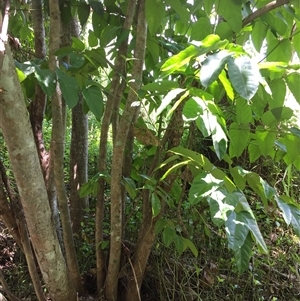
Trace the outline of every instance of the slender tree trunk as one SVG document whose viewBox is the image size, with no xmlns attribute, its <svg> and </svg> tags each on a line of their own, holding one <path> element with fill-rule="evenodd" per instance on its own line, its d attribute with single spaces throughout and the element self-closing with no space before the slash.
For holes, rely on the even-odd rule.
<svg viewBox="0 0 300 301">
<path fill-rule="evenodd" d="M 30 119 L 37 148 L 43 173 L 46 183 L 47 191 L 53 219 L 60 241 L 62 241 L 59 214 L 53 172 L 53 166 L 50 165 L 50 157 L 49 153 L 45 148 L 43 133 L 43 122 L 47 100 L 48 99 L 38 83 L 36 85 L 34 98 L 29 107 Z M 44 23 L 42 5 L 42 0 L 32 0 L 32 17 L 34 34 L 35 54 L 39 59 L 44 59 L 46 55 L 45 28 Z"/>
<path fill-rule="evenodd" d="M 132 79 L 125 108 L 121 118 L 117 131 L 113 151 L 111 178 L 111 229 L 110 250 L 108 272 L 106 286 L 106 297 L 108 301 L 117 301 L 118 285 L 118 278 L 120 267 L 121 249 L 123 229 L 123 209 L 122 185 L 121 185 L 124 159 L 124 155 L 126 147 L 126 143 L 131 125 L 140 108 L 139 106 L 133 106 L 133 103 L 138 100 L 137 97 L 137 92 L 141 86 L 146 43 L 147 31 L 145 12 L 145 1 L 143 0 L 138 1 L 137 18 L 137 27 L 136 44 L 134 52 L 134 58 L 132 74 Z"/>
<path fill-rule="evenodd" d="M 119 113 L 119 104 L 120 104 L 125 86 L 124 80 L 126 76 L 125 62 L 124 57 L 127 57 L 128 41 L 128 37 L 120 46 L 115 62 L 113 79 L 112 80 L 104 114 L 102 121 L 99 150 L 99 159 L 98 164 L 99 172 L 106 173 L 107 143 L 109 128 L 112 118 L 113 112 L 116 111 Z M 96 213 L 96 227 L 95 236 L 96 254 L 97 276 L 97 289 L 98 295 L 101 295 L 105 281 L 106 271 L 106 264 L 104 254 L 100 244 L 103 242 L 103 230 L 104 204 L 105 182 L 103 178 L 100 178 L 99 183 L 100 188 L 97 196 Z M 130 0 L 128 4 L 128 8 L 123 26 L 123 30 L 129 32 L 132 25 L 135 12 L 136 0 Z"/>
<path fill-rule="evenodd" d="M 79 192 L 81 185 L 87 182 L 88 178 L 88 118 L 83 109 L 83 100 L 82 95 L 80 95 L 78 104 L 72 109 L 72 132 L 71 136 L 70 159 L 70 210 L 73 233 L 79 233 L 81 228 L 81 223 L 83 220 L 84 215 L 89 206 L 88 197 L 80 197 Z M 71 32 L 74 36 L 79 37 L 78 22 L 75 18 L 70 24 L 71 28 L 70 27 Z M 71 44 L 71 38 L 68 43 Z"/>
<path fill-rule="evenodd" d="M 64 182 L 64 155 L 65 133 L 66 106 L 62 96 L 58 83 L 57 82 L 56 91 L 52 97 L 52 123 L 51 160 L 53 159 L 55 184 L 56 188 L 60 213 L 63 234 L 63 238 L 69 275 L 77 292 L 81 295 L 84 294 L 84 290 L 79 271 L 79 269 L 76 257 L 75 249 L 68 205 L 68 200 Z M 49 69 L 55 72 L 57 67 L 57 63 L 55 53 L 60 47 L 60 37 L 61 27 L 59 4 L 58 0 L 53 0 L 49 3 L 50 7 L 50 22 L 49 45 Z M 64 28 L 63 34 L 67 34 L 70 35 L 70 28 Z"/>
<path fill-rule="evenodd" d="M 43 277 L 53 301 L 65 301 L 76 300 L 76 293 L 69 280 L 67 268 L 60 248 L 58 240 L 52 221 L 50 207 L 48 201 L 47 193 L 43 176 L 41 169 L 27 110 L 19 81 L 16 73 L 13 59 L 10 51 L 10 47 L 6 45 L 5 50 L 5 54 L 0 54 L 3 63 L 0 80 L 0 86 L 4 89 L 0 94 L 0 124 L 7 147 L 15 178 L 18 188 L 31 240 Z"/>
</svg>

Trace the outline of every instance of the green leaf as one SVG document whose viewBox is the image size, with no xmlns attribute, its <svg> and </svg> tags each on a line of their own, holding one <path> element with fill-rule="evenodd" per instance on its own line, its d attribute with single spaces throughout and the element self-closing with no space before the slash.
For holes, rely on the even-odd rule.
<svg viewBox="0 0 300 301">
<path fill-rule="evenodd" d="M 235 254 L 235 259 L 239 272 L 241 273 L 245 271 L 249 268 L 249 262 L 252 255 L 252 247 L 253 243 L 252 242 L 251 236 L 252 235 L 248 234 L 246 239 L 244 243 L 241 247 L 241 248 L 236 251 Z"/>
<path fill-rule="evenodd" d="M 79 88 L 77 82 L 75 78 L 62 71 L 61 71 L 58 67 L 56 71 L 58 80 L 62 94 L 62 95 L 66 103 L 71 109 L 75 107 L 77 105 L 79 97 Z"/>
<path fill-rule="evenodd" d="M 228 98 L 231 100 L 235 99 L 234 98 L 234 91 L 232 86 L 228 78 L 227 78 L 225 70 L 222 70 L 222 71 L 219 76 L 219 79 L 222 84 L 224 88 Z"/>
<path fill-rule="evenodd" d="M 77 38 L 76 37 L 72 37 L 72 48 L 80 51 L 84 51 L 85 50 L 85 46 L 84 42 L 83 42 Z"/>
<path fill-rule="evenodd" d="M 293 46 L 296 52 L 297 52 L 298 58 L 300 58 L 300 29 L 298 25 L 297 31 L 293 36 Z"/>
<path fill-rule="evenodd" d="M 191 36 L 191 40 L 200 41 L 204 39 L 207 36 L 212 33 L 212 26 L 208 17 L 200 17 L 196 22 L 192 24 Z"/>
<path fill-rule="evenodd" d="M 168 247 L 169 247 L 172 242 L 173 241 L 176 234 L 175 227 L 171 225 L 169 225 L 169 224 L 165 226 L 163 233 L 163 242 L 167 248 Z"/>
<path fill-rule="evenodd" d="M 249 231 L 249 229 L 242 218 L 241 218 L 240 214 L 233 211 L 228 217 L 226 221 L 225 220 L 225 225 L 226 233 L 228 241 L 228 246 L 234 251 L 236 251 L 241 248 L 241 247 L 244 243 L 248 235 Z"/>
<path fill-rule="evenodd" d="M 178 89 L 171 90 L 162 100 L 161 104 L 157 110 L 156 113 L 157 116 L 161 114 L 167 107 L 177 96 L 185 91 L 185 89 L 177 88 Z"/>
<path fill-rule="evenodd" d="M 222 160 L 225 155 L 227 151 L 227 141 L 228 141 L 225 133 L 221 126 L 217 123 L 213 132 L 212 135 L 213 146 L 217 156 L 219 160 Z"/>
<path fill-rule="evenodd" d="M 224 21 L 217 24 L 215 32 L 221 39 L 226 39 L 231 40 L 233 35 L 233 32 L 230 26 L 227 22 Z"/>
<path fill-rule="evenodd" d="M 233 31 L 237 33 L 241 30 L 242 26 L 241 4 L 237 3 L 233 0 L 226 0 L 228 1 L 219 0 L 215 5 L 219 14 L 227 21 Z"/>
<path fill-rule="evenodd" d="M 288 39 L 284 39 L 279 41 L 274 37 L 272 37 L 272 38 L 268 40 L 267 55 L 267 61 L 272 62 L 284 62 L 288 63 L 291 59 L 293 50 L 292 47 L 291 43 Z"/>
<path fill-rule="evenodd" d="M 272 92 L 272 101 L 269 102 L 269 105 L 270 109 L 283 106 L 286 96 L 286 85 L 283 79 L 281 77 L 280 79 L 276 79 L 269 83 L 269 86 Z"/>
<path fill-rule="evenodd" d="M 237 122 L 241 124 L 246 124 L 251 123 L 253 119 L 252 114 L 251 106 L 249 105 L 248 104 L 246 100 L 240 98 L 236 100 L 236 114 Z"/>
<path fill-rule="evenodd" d="M 178 88 L 179 86 L 178 82 L 167 80 L 164 80 L 160 81 L 154 82 L 144 85 L 141 90 L 145 90 L 153 92 L 156 91 L 161 92 L 170 91 L 170 90 Z"/>
<path fill-rule="evenodd" d="M 102 16 L 103 16 L 105 11 L 104 10 L 103 4 L 101 2 L 97 1 L 89 1 L 90 6 L 92 7 L 94 13 L 95 12 L 97 15 Z"/>
<path fill-rule="evenodd" d="M 241 56 L 235 59 L 231 58 L 228 62 L 228 71 L 230 80 L 232 84 L 235 89 L 241 96 L 247 100 L 250 100 L 256 93 L 259 86 L 259 80 L 261 76 L 257 65 L 253 63 L 251 59 L 245 56 Z"/>
<path fill-rule="evenodd" d="M 299 157 L 300 141 L 299 137 L 292 135 L 286 135 L 284 139 L 287 151 L 287 155 L 291 163 L 298 159 Z"/>
<path fill-rule="evenodd" d="M 288 86 L 288 87 L 292 93 L 298 103 L 300 104 L 300 74 L 295 72 L 290 74 L 286 77 L 286 82 Z"/>
<path fill-rule="evenodd" d="M 186 102 L 183 109 L 183 114 L 185 121 L 189 122 L 190 121 L 194 121 L 200 117 L 203 113 L 202 107 L 201 107 L 197 101 L 197 97 L 195 98 L 191 98 L 188 100 Z"/>
<path fill-rule="evenodd" d="M 24 72 L 17 68 L 16 69 L 16 70 L 18 77 L 20 83 L 22 83 L 26 78 L 27 77 Z"/>
<path fill-rule="evenodd" d="M 254 140 L 252 140 L 249 145 L 248 147 L 249 155 L 249 159 L 251 163 L 255 162 L 262 154 L 260 149 L 259 146 L 258 141 Z"/>
<path fill-rule="evenodd" d="M 130 178 L 126 177 L 123 177 L 123 184 L 126 190 L 131 198 L 134 199 L 136 196 L 137 195 L 135 182 Z"/>
<path fill-rule="evenodd" d="M 191 185 L 189 192 L 189 196 L 188 200 L 192 206 L 198 203 L 205 198 L 209 196 L 221 186 L 223 185 L 224 181 L 222 180 L 217 179 L 210 174 L 204 173 L 200 173 L 199 175 L 195 177 Z"/>
<path fill-rule="evenodd" d="M 88 19 L 90 14 L 90 6 L 83 2 L 81 2 L 80 5 L 79 9 L 77 10 L 78 14 L 78 18 L 80 22 L 81 27 L 84 27 L 87 22 Z"/>
<path fill-rule="evenodd" d="M 182 22 L 188 24 L 190 20 L 190 15 L 186 8 L 186 6 L 181 4 L 179 0 L 165 0 L 165 3 L 173 9 L 174 9 L 180 18 Z"/>
<path fill-rule="evenodd" d="M 256 137 L 260 151 L 263 156 L 268 156 L 269 154 L 272 158 L 274 151 L 274 145 L 276 138 L 277 131 L 276 128 L 273 128 L 265 129 L 261 126 L 258 126 L 256 129 Z"/>
<path fill-rule="evenodd" d="M 148 28 L 150 33 L 150 35 L 154 36 L 155 35 L 157 30 L 162 24 L 162 22 L 165 16 L 165 6 L 163 2 L 161 1 L 155 1 L 155 3 L 151 0 L 146 0 L 146 5 L 145 3 L 146 9 L 146 19 L 148 24 Z"/>
<path fill-rule="evenodd" d="M 244 190 L 246 183 L 246 179 L 239 171 L 239 167 L 237 166 L 233 168 L 230 168 L 230 172 L 235 184 L 236 184 L 237 188 L 241 190 Z"/>
<path fill-rule="evenodd" d="M 35 76 L 38 82 L 45 94 L 49 97 L 50 97 L 54 94 L 56 87 L 56 76 L 55 72 L 45 69 L 41 69 L 37 66 L 35 66 Z"/>
<path fill-rule="evenodd" d="M 156 193 L 152 193 L 151 196 L 152 212 L 152 216 L 155 217 L 161 212 L 161 202 L 157 194 Z"/>
<path fill-rule="evenodd" d="M 162 218 L 158 220 L 155 225 L 155 233 L 158 234 L 164 229 L 167 224 L 168 226 L 168 222 L 164 219 L 162 219 Z"/>
<path fill-rule="evenodd" d="M 88 39 L 88 43 L 90 47 L 94 47 L 98 46 L 99 43 L 98 38 L 97 38 L 92 30 L 89 30 Z"/>
<path fill-rule="evenodd" d="M 214 54 L 208 56 L 204 61 L 201 68 L 200 73 L 200 80 L 203 86 L 206 88 L 217 79 L 221 72 L 224 68 L 229 58 L 232 54 L 229 51 L 225 50 L 221 50 L 221 51 Z"/>
<path fill-rule="evenodd" d="M 185 243 L 185 242 L 184 238 L 178 235 L 175 235 L 174 237 L 174 241 L 176 250 L 179 254 L 180 255 L 186 250 L 187 246 Z"/>
<path fill-rule="evenodd" d="M 161 69 L 164 73 L 164 77 L 172 73 L 181 67 L 189 63 L 189 61 L 199 53 L 199 48 L 193 45 L 190 45 L 185 49 L 181 51 L 177 54 L 168 59 L 162 66 Z M 151 1 L 153 0 L 149 0 L 147 1 Z"/>
<path fill-rule="evenodd" d="M 229 148 L 229 153 L 231 158 L 235 157 L 239 157 L 247 147 L 249 143 L 250 137 L 250 130 L 249 125 L 242 125 L 244 124 L 239 125 L 239 124 L 234 122 L 230 125 L 229 132 L 230 141 Z"/>
<path fill-rule="evenodd" d="M 256 20 L 251 34 L 251 39 L 255 48 L 258 53 L 260 53 L 261 48 L 264 40 L 265 39 L 268 28 L 265 24 L 266 23 L 259 21 L 261 20 Z"/>
<path fill-rule="evenodd" d="M 239 213 L 240 219 L 243 220 L 248 227 L 254 237 L 256 241 L 259 245 L 264 253 L 268 254 L 268 250 L 266 244 L 260 231 L 256 221 L 255 218 L 250 215 L 250 213 L 243 211 Z"/>
<path fill-rule="evenodd" d="M 188 247 L 191 251 L 195 257 L 198 257 L 198 251 L 195 245 L 191 240 L 184 238 L 182 239 L 184 239 L 184 243 L 185 247 Z"/>
<path fill-rule="evenodd" d="M 97 119 L 99 122 L 101 118 L 103 113 L 103 98 L 101 90 L 96 86 L 92 85 L 85 88 L 82 91 L 83 96 L 88 106 Z"/>
</svg>

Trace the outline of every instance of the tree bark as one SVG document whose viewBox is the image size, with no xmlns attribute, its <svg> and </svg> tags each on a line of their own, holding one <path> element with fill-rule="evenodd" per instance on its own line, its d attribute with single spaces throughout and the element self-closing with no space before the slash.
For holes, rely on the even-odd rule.
<svg viewBox="0 0 300 301">
<path fill-rule="evenodd" d="M 78 103 L 72 110 L 72 131 L 71 136 L 70 159 L 70 210 L 73 232 L 79 234 L 84 215 L 89 207 L 88 196 L 80 198 L 79 191 L 80 187 L 88 181 L 88 117 L 84 112 L 82 107 L 83 101 L 82 95 L 80 94 Z M 75 18 L 70 24 L 71 28 L 70 27 L 71 32 L 74 36 L 79 37 L 78 22 Z M 71 40 L 70 38 L 69 44 L 71 44 Z"/>
<path fill-rule="evenodd" d="M 58 199 L 58 204 L 60 212 L 61 221 L 66 259 L 70 277 L 76 290 L 80 295 L 84 295 L 84 290 L 80 275 L 79 269 L 76 257 L 74 242 L 68 205 L 68 200 L 64 180 L 64 156 L 65 134 L 66 105 L 62 97 L 58 82 L 57 84 L 56 91 L 52 97 L 52 124 L 51 155 L 51 159 L 53 161 L 55 185 Z M 49 44 L 49 69 L 55 72 L 57 67 L 55 52 L 59 49 L 61 41 L 60 36 L 61 28 L 60 24 L 61 20 L 58 0 L 53 0 L 49 3 L 50 7 L 50 21 Z M 70 36 L 70 27 L 63 27 L 65 37 Z"/>
<path fill-rule="evenodd" d="M 138 100 L 137 93 L 141 86 L 147 34 L 147 28 L 145 14 L 145 0 L 140 0 L 138 3 L 138 8 L 136 13 L 137 17 L 137 27 L 136 44 L 134 52 L 134 59 L 132 73 L 132 79 L 129 84 L 130 86 L 125 108 L 119 123 L 113 148 L 113 153 L 111 173 L 111 227 L 110 246 L 109 261 L 106 288 L 106 297 L 108 301 L 117 301 L 118 285 L 118 278 L 120 266 L 121 249 L 123 229 L 123 218 L 122 214 L 123 202 L 122 185 L 121 187 L 125 149 L 129 131 L 131 125 L 140 108 L 139 106 L 133 106 L 133 103 Z"/>
<path fill-rule="evenodd" d="M 6 45 L 5 50 L 5 54 L 1 53 L 0 55 L 3 60 L 3 64 L 1 72 L 0 85 L 3 90 L 0 94 L 0 124 L 7 147 L 15 178 L 18 188 L 31 240 L 44 280 L 47 285 L 50 294 L 53 300 L 62 301 L 76 300 L 76 293 L 69 279 L 66 265 L 61 251 L 56 233 L 52 222 L 51 213 L 44 180 L 37 152 L 26 106 L 20 84 L 16 73 L 13 59 L 10 51 L 10 47 Z"/>
<path fill-rule="evenodd" d="M 107 143 L 109 128 L 112 118 L 113 113 L 116 109 L 119 114 L 119 107 L 125 86 L 124 80 L 126 76 L 125 62 L 124 57 L 127 57 L 128 43 L 128 38 L 121 43 L 115 62 L 113 78 L 111 84 L 102 121 L 99 150 L 98 168 L 100 173 L 106 173 Z M 104 203 L 105 182 L 103 178 L 99 178 L 99 192 L 97 196 L 96 213 L 96 222 L 95 239 L 96 251 L 97 281 L 97 289 L 98 295 L 101 295 L 105 281 L 106 271 L 106 266 L 104 254 L 100 244 L 104 241 L 103 234 Z M 123 31 L 129 31 L 132 25 L 135 12 L 136 0 L 129 0 L 128 7 L 123 27 Z"/>
</svg>

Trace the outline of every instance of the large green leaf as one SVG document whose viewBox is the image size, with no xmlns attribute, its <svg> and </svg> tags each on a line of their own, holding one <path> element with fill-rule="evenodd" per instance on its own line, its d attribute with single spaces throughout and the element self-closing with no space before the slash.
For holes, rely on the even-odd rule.
<svg viewBox="0 0 300 301">
<path fill-rule="evenodd" d="M 231 100 L 235 99 L 234 98 L 234 91 L 232 86 L 228 78 L 227 78 L 225 70 L 222 70 L 222 71 L 218 77 L 224 88 L 228 98 Z"/>
<path fill-rule="evenodd" d="M 293 44 L 294 48 L 297 53 L 297 54 L 300 59 L 300 27 L 298 24 L 297 32 L 294 33 L 293 38 Z"/>
<path fill-rule="evenodd" d="M 192 24 L 191 39 L 191 40 L 200 41 L 204 39 L 207 36 L 212 33 L 212 26 L 208 17 L 201 17 L 203 18 L 199 18 L 196 22 Z"/>
<path fill-rule="evenodd" d="M 233 211 L 228 217 L 226 221 L 225 222 L 226 233 L 228 241 L 228 245 L 233 251 L 237 251 L 244 243 L 246 239 L 249 232 L 249 228 L 248 227 L 245 223 L 243 219 L 240 215 L 242 213 L 237 213 Z"/>
<path fill-rule="evenodd" d="M 270 109 L 278 107 L 283 106 L 284 102 L 286 98 L 286 85 L 283 79 L 281 77 L 280 79 L 276 79 L 269 83 L 269 86 L 272 92 L 272 101 L 269 101 L 269 105 Z"/>
<path fill-rule="evenodd" d="M 184 23 L 188 24 L 190 20 L 190 15 L 188 11 L 186 6 L 182 4 L 179 0 L 165 0 L 165 3 L 171 7 L 171 8 L 175 10 L 175 11 L 178 15 L 183 23 Z"/>
<path fill-rule="evenodd" d="M 227 142 L 228 140 L 226 135 L 223 129 L 220 125 L 221 124 L 217 123 L 211 137 L 212 137 L 213 145 L 215 152 L 217 156 L 221 161 L 225 155 L 227 151 Z"/>
<path fill-rule="evenodd" d="M 201 173 L 197 176 L 196 176 L 192 183 L 191 187 L 189 191 L 189 199 L 188 197 L 189 202 L 193 205 L 198 203 L 205 198 L 209 196 L 221 186 L 223 185 L 224 181 L 222 180 L 217 179 L 214 177 L 209 173 Z"/>
<path fill-rule="evenodd" d="M 292 93 L 298 103 L 300 104 L 300 74 L 295 72 L 290 74 L 286 77 L 286 82 L 288 86 L 288 87 Z"/>
<path fill-rule="evenodd" d="M 261 76 L 259 72 L 258 66 L 248 57 L 244 56 L 241 56 L 235 59 L 231 58 L 228 62 L 228 71 L 230 80 L 232 84 L 235 89 L 241 96 L 247 100 L 250 100 L 254 96 L 257 91 L 260 81 Z"/>
<path fill-rule="evenodd" d="M 253 242 L 252 244 L 251 234 L 249 233 L 244 243 L 235 253 L 235 259 L 239 272 L 241 273 L 245 271 L 249 268 L 249 262 L 252 255 L 252 248 Z"/>
<path fill-rule="evenodd" d="M 155 217 L 160 213 L 161 209 L 161 202 L 157 194 L 156 193 L 152 193 L 151 196 L 152 212 L 152 216 Z"/>
<path fill-rule="evenodd" d="M 148 25 L 148 28 L 151 35 L 155 35 L 155 34 L 157 30 L 162 24 L 165 14 L 165 6 L 163 2 L 164 1 L 146 0 L 146 17 Z"/>
<path fill-rule="evenodd" d="M 261 248 L 263 252 L 267 254 L 268 252 L 268 250 L 265 242 L 257 224 L 256 220 L 249 212 L 243 211 L 239 213 L 239 219 L 245 223 L 248 227 L 256 241 L 256 242 Z"/>
<path fill-rule="evenodd" d="M 161 69 L 164 73 L 164 77 L 172 73 L 181 67 L 189 63 L 189 61 L 199 53 L 199 48 L 193 45 L 190 45 L 185 49 L 181 51 L 177 54 L 168 59 L 162 66 Z"/>
<path fill-rule="evenodd" d="M 233 31 L 237 33 L 241 30 L 242 26 L 241 4 L 236 2 L 235 0 L 229 0 L 225 1 L 221 0 L 217 0 L 215 6 L 217 8 L 218 12 L 227 22 L 230 26 Z"/>
<path fill-rule="evenodd" d="M 260 149 L 263 156 L 267 156 L 269 155 L 272 157 L 274 153 L 274 145 L 276 137 L 277 131 L 275 127 L 273 128 L 264 129 L 262 126 L 258 126 L 256 129 L 256 138 Z"/>
<path fill-rule="evenodd" d="M 177 96 L 185 91 L 185 89 L 177 88 L 178 89 L 171 90 L 162 100 L 161 104 L 157 110 L 156 113 L 157 116 L 161 114 L 167 107 Z"/>
<path fill-rule="evenodd" d="M 80 5 L 78 11 L 77 9 L 78 14 L 78 18 L 80 22 L 81 27 L 83 28 L 87 22 L 88 19 L 90 14 L 91 9 L 90 5 L 85 4 L 87 3 L 81 2 L 77 5 Z"/>
<path fill-rule="evenodd" d="M 171 90 L 179 87 L 179 84 L 176 82 L 168 80 L 163 80 L 161 81 L 153 82 L 143 86 L 142 89 L 143 90 L 152 91 L 152 92 L 156 91 L 161 92 L 169 91 Z"/>
<path fill-rule="evenodd" d="M 77 82 L 75 78 L 71 76 L 57 68 L 57 72 L 56 70 L 58 80 L 62 94 L 63 97 L 66 103 L 71 109 L 75 107 L 77 105 L 79 97 L 79 88 Z"/>
<path fill-rule="evenodd" d="M 255 23 L 251 34 L 251 39 L 255 48 L 258 53 L 260 53 L 261 48 L 264 40 L 265 39 L 268 27 L 266 26 L 264 22 L 262 22 L 258 19 Z"/>
<path fill-rule="evenodd" d="M 169 224 L 165 226 L 163 233 L 163 241 L 166 246 L 169 247 L 172 242 L 173 241 L 176 234 L 175 227 Z"/>
<path fill-rule="evenodd" d="M 203 113 L 203 111 L 201 105 L 199 105 L 197 96 L 193 98 L 191 98 L 188 100 L 186 102 L 183 109 L 183 116 L 185 120 L 185 121 L 189 122 L 190 121 L 194 121 L 199 118 L 201 118 L 201 116 Z"/>
<path fill-rule="evenodd" d="M 290 161 L 290 163 L 292 163 L 299 158 L 300 142 L 300 138 L 294 135 L 290 135 L 290 134 L 285 136 L 284 140 L 286 147 L 287 151 L 287 155 Z"/>
<path fill-rule="evenodd" d="M 217 79 L 221 72 L 224 68 L 231 54 L 229 51 L 225 50 L 221 50 L 221 51 L 214 54 L 208 56 L 203 63 L 200 72 L 200 80 L 203 86 L 206 88 Z"/>
<path fill-rule="evenodd" d="M 267 56 L 267 61 L 272 62 L 284 62 L 288 63 L 290 60 L 292 56 L 293 48 L 292 50 L 292 45 L 289 39 L 285 39 L 278 41 L 276 37 L 272 37 L 268 39 Z"/>
<path fill-rule="evenodd" d="M 249 143 L 250 135 L 250 130 L 249 125 L 247 125 L 239 124 L 234 122 L 230 125 L 229 132 L 230 142 L 229 147 L 229 151 L 230 157 L 239 157 L 247 147 Z"/>
<path fill-rule="evenodd" d="M 41 69 L 37 66 L 35 66 L 35 76 L 38 82 L 45 94 L 49 97 L 51 97 L 55 91 L 56 87 L 56 76 L 55 72 L 52 71 L 47 69 Z"/>
<path fill-rule="evenodd" d="M 240 98 L 236 100 L 236 118 L 238 123 L 241 124 L 247 124 L 251 123 L 253 119 L 253 115 L 251 107 L 247 102 L 246 100 Z"/>
<path fill-rule="evenodd" d="M 84 98 L 89 108 L 98 120 L 100 121 L 103 111 L 103 96 L 101 91 L 100 88 L 94 85 L 92 85 L 83 89 L 82 92 Z"/>
</svg>

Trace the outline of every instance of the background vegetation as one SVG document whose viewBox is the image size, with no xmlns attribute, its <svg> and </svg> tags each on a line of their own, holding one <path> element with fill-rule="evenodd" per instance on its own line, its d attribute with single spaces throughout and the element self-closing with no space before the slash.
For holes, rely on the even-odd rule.
<svg viewBox="0 0 300 301">
<path fill-rule="evenodd" d="M 0 204 L 2 257 L 0 274 L 1 292 L 11 300 L 109 300 L 299 300 L 299 266 L 300 206 L 299 202 L 300 134 L 299 126 L 300 82 L 299 66 L 300 48 L 300 7 L 298 1 L 196 0 L 192 1 L 168 0 L 38 1 L 1 1 L 0 78 Z"/>
</svg>

